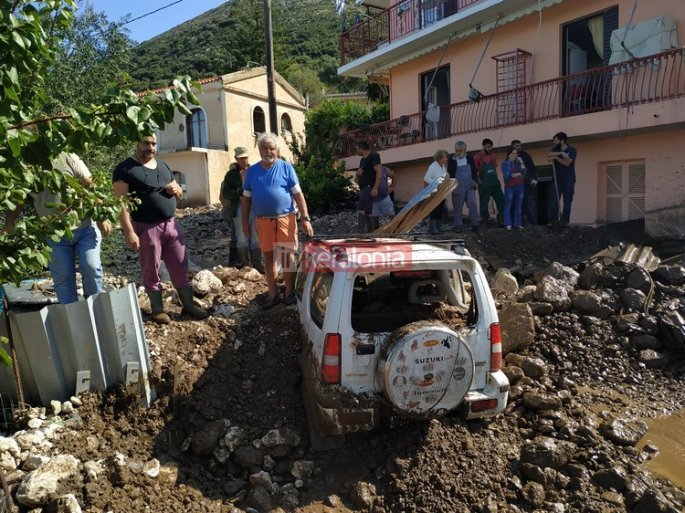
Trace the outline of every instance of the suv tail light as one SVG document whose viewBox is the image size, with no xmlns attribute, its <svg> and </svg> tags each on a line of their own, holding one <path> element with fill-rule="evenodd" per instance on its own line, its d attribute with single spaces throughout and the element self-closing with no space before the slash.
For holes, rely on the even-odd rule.
<svg viewBox="0 0 685 513">
<path fill-rule="evenodd" d="M 501 370 L 502 366 L 502 349 L 500 325 L 497 323 L 492 323 L 490 326 L 490 332 L 489 336 L 491 345 L 490 371 L 496 371 Z"/>
<path fill-rule="evenodd" d="M 322 378 L 323 382 L 331 384 L 339 384 L 341 376 L 341 335 L 337 333 L 329 333 L 325 335 L 322 363 Z"/>
</svg>

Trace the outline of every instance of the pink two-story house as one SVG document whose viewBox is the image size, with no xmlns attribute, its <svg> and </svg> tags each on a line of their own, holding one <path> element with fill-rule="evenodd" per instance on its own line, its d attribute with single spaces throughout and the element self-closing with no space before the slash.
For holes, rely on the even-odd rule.
<svg viewBox="0 0 685 513">
<path fill-rule="evenodd" d="M 337 152 L 351 170 L 359 165 L 353 142 L 361 138 L 368 140 L 380 154 L 383 161 L 396 172 L 396 199 L 407 200 L 422 187 L 422 177 L 437 148 L 453 151 L 456 139 L 466 141 L 469 151 L 480 151 L 483 137 L 493 139 L 500 163 L 512 139 L 521 139 L 537 165 L 540 181 L 535 197 L 539 223 L 547 223 L 547 206 L 553 181 L 547 156 L 553 135 L 561 130 L 569 134 L 569 143 L 577 149 L 575 193 L 571 223 L 608 223 L 644 218 L 649 235 L 685 237 L 685 12 L 680 1 L 662 0 L 641 3 L 634 0 L 408 0 L 365 0 L 370 15 L 341 35 L 341 75 L 368 79 L 389 87 L 391 120 L 376 125 L 360 127 L 341 134 Z"/>
</svg>

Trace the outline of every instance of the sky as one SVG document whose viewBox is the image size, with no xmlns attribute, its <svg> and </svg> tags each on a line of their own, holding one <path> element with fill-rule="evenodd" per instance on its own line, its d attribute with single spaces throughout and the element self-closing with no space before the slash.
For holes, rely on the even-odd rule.
<svg viewBox="0 0 685 513">
<path fill-rule="evenodd" d="M 141 42 L 151 38 L 226 2 L 226 0 L 172 0 L 148 0 L 144 2 L 127 0 L 81 0 L 78 4 L 85 6 L 87 2 L 91 3 L 97 12 L 105 12 L 110 21 L 117 21 L 129 13 L 132 19 L 166 6 L 168 7 L 124 26 L 130 31 L 130 37 L 137 42 Z"/>
</svg>

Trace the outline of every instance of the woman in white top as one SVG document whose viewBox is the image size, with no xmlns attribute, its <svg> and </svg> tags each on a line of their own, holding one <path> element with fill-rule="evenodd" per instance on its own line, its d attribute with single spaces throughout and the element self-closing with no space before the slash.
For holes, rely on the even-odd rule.
<svg viewBox="0 0 685 513">
<path fill-rule="evenodd" d="M 429 185 L 436 181 L 444 178 L 447 174 L 447 164 L 449 156 L 448 151 L 440 149 L 435 152 L 433 161 L 428 168 L 423 180 L 426 185 Z M 445 202 L 443 201 L 430 213 L 429 234 L 436 235 L 441 233 L 440 223 L 441 221 Z"/>
</svg>

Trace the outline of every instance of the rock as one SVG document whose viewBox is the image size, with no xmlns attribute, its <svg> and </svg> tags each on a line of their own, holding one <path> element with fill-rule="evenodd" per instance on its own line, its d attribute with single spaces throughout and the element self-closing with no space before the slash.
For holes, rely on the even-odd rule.
<svg viewBox="0 0 685 513">
<path fill-rule="evenodd" d="M 245 268 L 241 273 L 244 280 L 252 282 L 258 282 L 262 280 L 263 276 L 256 269 L 252 268 Z"/>
<path fill-rule="evenodd" d="M 299 460 L 295 461 L 291 470 L 291 475 L 297 479 L 306 479 L 310 478 L 313 472 L 314 468 L 314 462 L 309 460 Z"/>
<path fill-rule="evenodd" d="M 657 335 L 659 327 L 658 317 L 651 315 L 645 315 L 640 318 L 638 323 L 641 328 L 649 335 Z"/>
<path fill-rule="evenodd" d="M 82 510 L 77 500 L 73 494 L 66 494 L 56 500 L 54 504 L 54 509 L 55 513 L 81 513 Z"/>
<path fill-rule="evenodd" d="M 525 303 L 507 303 L 498 313 L 502 337 L 502 349 L 503 355 L 507 353 L 528 347 L 533 342 L 535 335 L 535 330 L 533 314 L 529 305 Z"/>
<path fill-rule="evenodd" d="M 530 302 L 534 301 L 534 294 L 537 287 L 534 285 L 527 285 L 522 287 L 518 290 L 516 294 L 516 298 L 518 302 Z"/>
<path fill-rule="evenodd" d="M 70 401 L 75 408 L 81 407 L 83 403 L 82 404 L 82 400 L 79 397 L 75 396 L 71 396 L 69 401 Z"/>
<path fill-rule="evenodd" d="M 246 482 L 240 479 L 231 479 L 224 483 L 224 487 L 223 488 L 225 493 L 230 497 L 234 496 L 243 489 L 245 488 Z"/>
<path fill-rule="evenodd" d="M 665 313 L 660 316 L 660 326 L 659 333 L 664 341 L 666 346 L 673 351 L 680 353 L 685 353 L 685 318 L 678 312 L 668 312 L 670 313 Z"/>
<path fill-rule="evenodd" d="M 339 496 L 335 495 L 330 495 L 325 498 L 324 504 L 328 506 L 336 509 L 342 506 L 343 506 L 343 502 Z"/>
<path fill-rule="evenodd" d="M 550 276 L 545 276 L 538 284 L 535 295 L 536 300 L 551 304 L 555 311 L 566 311 L 570 306 L 571 302 L 568 295 L 569 291 L 567 284 Z"/>
<path fill-rule="evenodd" d="M 581 313 L 590 315 L 597 316 L 600 310 L 602 303 L 600 296 L 590 291 L 579 290 L 573 292 L 570 297 L 572 306 Z"/>
<path fill-rule="evenodd" d="M 532 441 L 525 443 L 521 450 L 521 462 L 530 463 L 542 468 L 549 467 L 554 469 L 558 469 L 566 464 L 576 451 L 576 447 L 572 443 L 545 437 L 539 437 Z"/>
<path fill-rule="evenodd" d="M 292 447 L 296 447 L 300 445 L 301 441 L 300 437 L 298 434 L 287 428 L 281 428 L 272 430 L 262 437 L 261 441 L 264 446 L 269 447 L 275 447 L 279 445 L 286 445 Z"/>
<path fill-rule="evenodd" d="M 223 440 L 226 447 L 230 452 L 234 452 L 239 443 L 244 437 L 244 431 L 239 427 L 235 426 L 231 426 L 226 433 Z"/>
<path fill-rule="evenodd" d="M 227 284 L 232 281 L 238 278 L 239 272 L 236 268 L 232 267 L 227 267 L 217 266 L 212 269 L 212 273 L 221 280 L 223 284 Z"/>
<path fill-rule="evenodd" d="M 358 481 L 355 482 L 350 491 L 350 497 L 353 503 L 358 507 L 367 509 L 371 507 L 376 495 L 376 486 L 368 482 Z"/>
<path fill-rule="evenodd" d="M 618 419 L 614 419 L 609 421 L 603 422 L 600 426 L 600 433 L 606 438 L 619 445 L 626 446 L 635 446 L 643 435 L 647 432 L 647 427 L 644 422 L 638 421 L 631 421 Z"/>
<path fill-rule="evenodd" d="M 516 279 L 507 268 L 499 268 L 496 273 L 490 288 L 496 291 L 502 291 L 509 295 L 515 294 L 519 290 L 518 284 Z"/>
<path fill-rule="evenodd" d="M 685 267 L 680 265 L 659 266 L 653 273 L 654 278 L 658 281 L 668 285 L 681 285 L 685 284 Z"/>
<path fill-rule="evenodd" d="M 155 458 L 152 459 L 144 464 L 142 470 L 144 474 L 151 478 L 155 478 L 159 476 L 160 472 L 160 468 L 161 468 L 159 460 Z"/>
<path fill-rule="evenodd" d="M 240 294 L 244 293 L 247 289 L 247 287 L 243 281 L 239 281 L 234 284 L 231 288 L 232 293 L 235 294 Z"/>
<path fill-rule="evenodd" d="M 71 455 L 58 455 L 31 473 L 19 486 L 16 493 L 16 498 L 19 503 L 28 507 L 35 507 L 50 502 L 75 489 L 81 489 L 81 476 L 79 470 L 79 461 Z"/>
<path fill-rule="evenodd" d="M 554 310 L 553 306 L 549 303 L 541 302 L 530 302 L 528 303 L 531 308 L 533 314 L 537 316 L 543 316 L 541 317 L 547 316 L 552 314 Z"/>
<path fill-rule="evenodd" d="M 616 323 L 616 328 L 619 332 L 624 333 L 633 332 L 639 329 L 639 313 L 627 313 L 617 318 Z"/>
<path fill-rule="evenodd" d="M 637 289 L 646 294 L 651 290 L 652 284 L 652 280 L 648 272 L 641 268 L 636 268 L 627 275 L 626 278 L 625 283 L 628 288 Z"/>
<path fill-rule="evenodd" d="M 635 333 L 630 337 L 630 341 L 632 346 L 639 350 L 647 349 L 651 349 L 657 351 L 662 349 L 663 345 L 660 340 L 653 336 L 642 333 Z"/>
<path fill-rule="evenodd" d="M 652 349 L 644 349 L 639 352 L 638 358 L 640 362 L 644 363 L 646 367 L 651 368 L 659 368 L 666 365 L 670 362 L 668 355 L 656 351 Z"/>
<path fill-rule="evenodd" d="M 505 363 L 508 365 L 520 367 L 526 376 L 533 379 L 538 379 L 547 374 L 546 363 L 541 359 L 521 355 L 514 353 L 510 353 L 505 356 Z"/>
<path fill-rule="evenodd" d="M 515 385 L 524 375 L 524 371 L 519 367 L 514 365 L 508 365 L 504 367 L 503 366 L 502 371 L 508 379 L 511 386 Z"/>
<path fill-rule="evenodd" d="M 530 390 L 523 393 L 523 405 L 527 408 L 536 411 L 546 411 L 548 410 L 557 411 L 561 409 L 561 400 L 556 396 L 535 390 Z"/>
<path fill-rule="evenodd" d="M 534 280 L 539 284 L 544 277 L 549 276 L 563 283 L 563 284 L 569 292 L 575 288 L 579 278 L 579 274 L 573 269 L 556 262 L 552 262 L 551 264 L 534 275 Z"/>
<path fill-rule="evenodd" d="M 540 484 L 536 482 L 529 482 L 524 485 L 522 492 L 526 500 L 536 507 L 540 506 L 544 503 L 545 499 L 545 492 L 544 487 Z"/>
<path fill-rule="evenodd" d="M 270 474 L 265 471 L 259 471 L 249 476 L 249 481 L 251 485 L 263 487 L 268 490 L 272 489 L 273 485 Z"/>
<path fill-rule="evenodd" d="M 260 468 L 263 462 L 264 452 L 260 449 L 256 448 L 250 445 L 244 445 L 237 448 L 234 453 L 234 460 L 236 464 L 245 469 Z"/>
<path fill-rule="evenodd" d="M 27 426 L 30 429 L 40 429 L 43 425 L 45 421 L 39 418 L 33 418 L 28 421 Z"/>
<path fill-rule="evenodd" d="M 582 289 L 589 290 L 595 287 L 600 281 L 602 277 L 603 269 L 603 265 L 599 263 L 595 263 L 590 266 L 586 267 L 579 275 L 578 286 Z"/>
<path fill-rule="evenodd" d="M 678 513 L 678 510 L 664 496 L 659 490 L 651 489 L 645 492 L 642 496 L 633 506 L 630 513 Z"/>
<path fill-rule="evenodd" d="M 51 401 L 50 402 L 51 410 L 53 415 L 59 415 L 61 411 L 61 406 L 62 406 L 60 401 L 53 400 Z"/>
<path fill-rule="evenodd" d="M 247 503 L 251 506 L 255 508 L 260 512 L 270 512 L 273 508 L 273 503 L 270 491 L 261 486 L 252 486 L 247 495 Z"/>
<path fill-rule="evenodd" d="M 621 299 L 627 310 L 636 311 L 642 309 L 646 299 L 646 297 L 644 293 L 638 290 L 630 288 L 626 288 L 621 295 Z"/>
<path fill-rule="evenodd" d="M 222 289 L 223 285 L 222 281 L 209 270 L 201 270 L 192 278 L 191 283 L 194 292 L 200 296 L 204 296 L 212 292 L 218 292 Z"/>
<path fill-rule="evenodd" d="M 625 470 L 619 467 L 614 467 L 612 468 L 608 468 L 602 469 L 594 473 L 592 477 L 592 481 L 602 488 L 606 490 L 612 489 L 619 492 L 622 492 L 628 489 L 628 479 Z"/>
<path fill-rule="evenodd" d="M 34 454 L 30 454 L 24 462 L 22 466 L 24 470 L 34 470 L 51 460 L 49 456 Z"/>
<path fill-rule="evenodd" d="M 190 448 L 194 454 L 202 456 L 211 454 L 214 450 L 219 440 L 226 432 L 227 427 L 224 420 L 217 420 L 207 424 L 199 431 L 193 434 L 192 436 Z"/>
<path fill-rule="evenodd" d="M 0 436 L 0 453 L 8 453 L 14 457 L 19 457 L 21 453 L 21 450 L 17 442 L 14 438 L 4 437 Z"/>
</svg>

